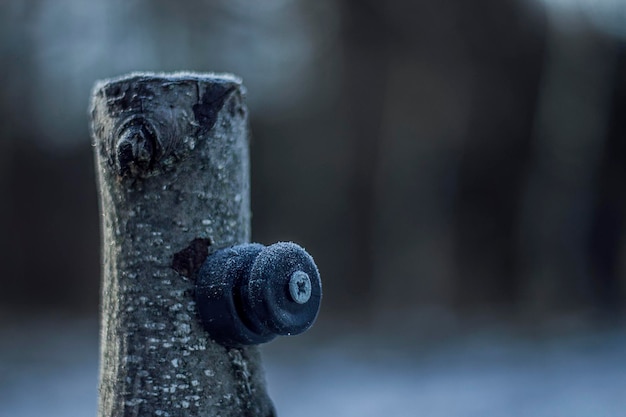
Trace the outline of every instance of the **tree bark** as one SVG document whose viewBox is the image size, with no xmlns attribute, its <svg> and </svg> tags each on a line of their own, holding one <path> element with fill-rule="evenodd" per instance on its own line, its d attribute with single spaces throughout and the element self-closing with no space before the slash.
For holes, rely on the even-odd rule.
<svg viewBox="0 0 626 417">
<path fill-rule="evenodd" d="M 92 99 L 92 125 L 102 221 L 103 266 L 99 416 L 273 416 L 275 411 L 266 391 L 258 349 L 254 347 L 228 349 L 211 341 L 200 323 L 194 300 L 194 275 L 208 254 L 214 250 L 250 241 L 249 173 L 247 111 L 243 102 L 244 89 L 239 79 L 229 75 L 184 73 L 168 74 L 145 74 L 141 73 L 96 83 Z"/>
</svg>

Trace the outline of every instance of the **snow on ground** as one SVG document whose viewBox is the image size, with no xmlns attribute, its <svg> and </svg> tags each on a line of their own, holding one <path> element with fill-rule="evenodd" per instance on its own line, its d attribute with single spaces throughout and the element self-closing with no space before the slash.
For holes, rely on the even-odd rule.
<svg viewBox="0 0 626 417">
<path fill-rule="evenodd" d="M 626 329 L 584 331 L 553 338 L 534 338 L 486 332 L 450 338 L 423 348 L 393 340 L 383 333 L 363 335 L 326 336 L 318 338 L 319 332 L 291 339 L 280 339 L 262 348 L 269 390 L 280 416 L 306 417 L 311 416 L 372 416 L 487 417 L 491 416 L 574 417 L 609 417 L 626 416 Z M 57 319 L 0 327 L 0 417 L 63 417 L 96 416 L 98 335 L 97 324 L 94 320 L 61 320 Z"/>
</svg>

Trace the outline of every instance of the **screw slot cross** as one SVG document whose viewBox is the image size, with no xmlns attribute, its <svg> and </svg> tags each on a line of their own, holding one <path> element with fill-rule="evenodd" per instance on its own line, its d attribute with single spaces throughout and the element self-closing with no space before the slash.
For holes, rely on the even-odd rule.
<svg viewBox="0 0 626 417">
<path fill-rule="evenodd" d="M 312 287 L 310 279 L 307 273 L 300 271 L 295 271 L 292 275 L 289 282 L 289 290 L 291 297 L 296 303 L 301 304 L 306 303 L 310 299 L 312 291 Z"/>
</svg>

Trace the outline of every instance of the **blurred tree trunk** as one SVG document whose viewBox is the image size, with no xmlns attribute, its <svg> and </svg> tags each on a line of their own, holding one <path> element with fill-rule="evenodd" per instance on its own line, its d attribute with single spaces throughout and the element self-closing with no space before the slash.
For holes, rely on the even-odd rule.
<svg viewBox="0 0 626 417">
<path fill-rule="evenodd" d="M 472 102 L 466 141 L 462 150 L 458 171 L 457 193 L 455 197 L 457 277 L 454 287 L 455 305 L 460 308 L 482 309 L 496 307 L 511 308 L 519 301 L 520 282 L 517 246 L 520 193 L 523 186 L 529 157 L 535 106 L 537 101 L 543 65 L 545 38 L 545 20 L 520 3 L 512 2 L 490 1 L 482 4 L 483 8 L 477 8 L 472 3 L 459 3 L 459 27 L 464 31 L 466 47 L 472 62 L 469 69 L 472 80 Z"/>
<path fill-rule="evenodd" d="M 217 77 L 191 74 L 163 77 L 136 75 L 99 84 L 94 92 L 92 117 L 102 216 L 103 248 L 102 336 L 99 416 L 270 416 L 275 413 L 265 388 L 258 348 L 226 348 L 209 340 L 199 320 L 194 299 L 194 275 L 212 248 L 221 248 L 249 241 L 250 231 L 248 137 L 247 116 L 239 80 L 229 76 Z"/>
<path fill-rule="evenodd" d="M 349 160 L 353 169 L 348 181 L 349 203 L 348 214 L 351 225 L 351 275 L 345 278 L 348 311 L 361 311 L 372 307 L 375 274 L 375 250 L 374 231 L 376 224 L 375 209 L 377 200 L 376 191 L 376 182 L 379 165 L 379 152 L 388 78 L 390 29 L 386 24 L 380 3 L 372 1 L 343 0 L 340 9 L 342 25 L 343 53 L 342 102 L 352 153 Z"/>
<path fill-rule="evenodd" d="M 626 264 L 625 260 L 626 236 L 625 232 L 626 220 L 626 193 L 624 189 L 624 178 L 626 178 L 626 106 L 626 48 L 617 42 L 614 46 L 615 57 L 614 76 L 607 78 L 611 81 L 610 108 L 608 115 L 606 141 L 602 154 L 601 168 L 594 177 L 593 216 L 587 251 L 590 255 L 591 289 L 593 304 L 597 311 L 609 318 L 618 318 L 617 312 L 623 312 L 626 298 Z"/>
<path fill-rule="evenodd" d="M 523 187 L 520 225 L 522 270 L 526 278 L 522 293 L 524 303 L 530 310 L 540 314 L 555 310 L 574 310 L 590 306 L 592 289 L 588 240 L 592 229 L 596 182 L 606 144 L 607 128 L 613 86 L 616 51 L 615 42 L 600 35 L 589 27 L 582 26 L 575 32 L 565 32 L 571 21 L 560 22 L 557 16 L 552 16 L 548 37 L 545 70 L 536 111 L 531 162 L 527 180 Z"/>
</svg>

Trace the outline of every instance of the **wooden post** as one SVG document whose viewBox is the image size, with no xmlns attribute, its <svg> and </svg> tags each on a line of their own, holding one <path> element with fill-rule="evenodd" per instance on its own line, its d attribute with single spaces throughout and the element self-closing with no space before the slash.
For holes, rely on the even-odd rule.
<svg viewBox="0 0 626 417">
<path fill-rule="evenodd" d="M 249 176 L 247 111 L 243 102 L 244 89 L 239 79 L 230 75 L 185 73 L 163 74 L 138 73 L 97 83 L 92 96 L 92 127 L 102 220 L 103 265 L 99 416 L 273 416 L 275 411 L 266 391 L 258 349 L 254 347 L 228 349 L 211 341 L 199 320 L 194 299 L 194 275 L 208 254 L 214 250 L 250 241 Z"/>
</svg>

